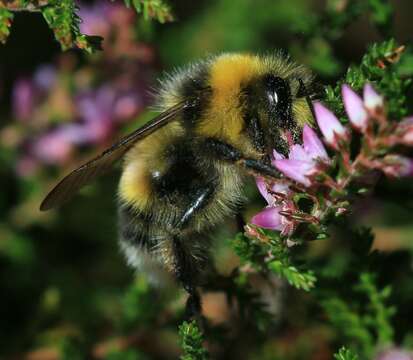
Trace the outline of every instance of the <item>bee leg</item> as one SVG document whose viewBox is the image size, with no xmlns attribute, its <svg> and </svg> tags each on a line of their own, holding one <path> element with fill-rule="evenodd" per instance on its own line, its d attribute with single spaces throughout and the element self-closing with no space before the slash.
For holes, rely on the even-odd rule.
<svg viewBox="0 0 413 360">
<path fill-rule="evenodd" d="M 237 228 L 239 232 L 244 232 L 244 228 L 246 224 L 245 220 L 241 212 L 238 212 L 236 215 L 236 222 Z"/>
<path fill-rule="evenodd" d="M 186 304 L 186 313 L 187 317 L 191 318 L 197 316 L 201 314 L 201 303 L 200 296 L 197 290 L 192 277 L 193 270 L 188 260 L 188 257 L 179 237 L 174 236 L 172 240 L 173 250 L 175 257 L 175 262 L 174 267 L 175 271 L 175 275 L 177 279 L 182 285 L 185 290 L 189 295 Z"/>
<path fill-rule="evenodd" d="M 260 160 L 245 158 L 242 153 L 231 145 L 220 141 L 219 140 L 210 138 L 206 140 L 205 147 L 212 156 L 219 159 L 226 161 L 231 162 L 240 166 L 251 172 L 255 175 L 267 177 L 274 179 L 280 179 L 280 173 L 276 169 Z"/>
<path fill-rule="evenodd" d="M 178 221 L 175 226 L 177 234 L 173 236 L 172 243 L 175 260 L 174 269 L 175 267 L 175 276 L 189 295 L 186 304 L 186 312 L 188 317 L 193 317 L 201 314 L 201 301 L 200 296 L 196 288 L 196 271 L 192 265 L 190 256 L 188 255 L 180 237 L 178 234 L 186 228 L 188 224 L 202 207 L 204 207 L 209 200 L 214 190 L 213 186 L 209 185 L 202 188 L 197 191 L 194 196 L 188 207 Z"/>
</svg>

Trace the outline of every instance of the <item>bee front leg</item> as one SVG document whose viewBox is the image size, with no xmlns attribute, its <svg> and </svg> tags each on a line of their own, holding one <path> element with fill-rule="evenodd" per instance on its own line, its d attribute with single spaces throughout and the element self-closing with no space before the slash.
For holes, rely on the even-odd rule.
<svg viewBox="0 0 413 360">
<path fill-rule="evenodd" d="M 262 161 L 245 157 L 240 151 L 231 145 L 221 141 L 213 138 L 209 138 L 203 144 L 208 156 L 213 156 L 214 158 L 233 163 L 244 168 L 246 170 L 256 176 L 261 176 L 266 177 L 272 179 L 280 179 L 280 172 L 271 166 L 267 164 Z"/>
</svg>

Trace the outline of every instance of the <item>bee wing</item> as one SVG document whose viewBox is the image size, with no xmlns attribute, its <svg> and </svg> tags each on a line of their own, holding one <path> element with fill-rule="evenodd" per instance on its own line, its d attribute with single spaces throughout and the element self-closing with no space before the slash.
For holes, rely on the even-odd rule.
<svg viewBox="0 0 413 360">
<path fill-rule="evenodd" d="M 93 159 L 74 170 L 61 180 L 48 194 L 40 205 L 40 210 L 45 211 L 61 205 L 68 200 L 79 190 L 84 186 L 111 169 L 112 165 L 119 159 L 138 141 L 144 138 L 173 120 L 186 108 L 191 105 L 189 101 L 183 101 L 160 114 L 144 125 L 128 135 L 124 137 Z"/>
</svg>

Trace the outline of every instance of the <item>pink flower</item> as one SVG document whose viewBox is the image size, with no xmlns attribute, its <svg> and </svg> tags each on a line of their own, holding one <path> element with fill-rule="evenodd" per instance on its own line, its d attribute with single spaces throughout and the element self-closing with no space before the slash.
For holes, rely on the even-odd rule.
<svg viewBox="0 0 413 360">
<path fill-rule="evenodd" d="M 413 354 L 400 349 L 395 348 L 395 349 L 386 350 L 386 351 L 380 353 L 375 359 L 376 360 L 413 360 Z"/>
<path fill-rule="evenodd" d="M 366 83 L 363 90 L 364 105 L 369 111 L 374 112 L 383 107 L 384 103 L 383 97 L 379 95 L 369 83 Z"/>
<path fill-rule="evenodd" d="M 307 125 L 305 125 L 303 131 L 303 145 L 296 144 L 291 147 L 288 159 L 277 159 L 273 161 L 273 165 L 285 175 L 291 179 L 300 183 L 307 187 L 312 185 L 311 177 L 319 173 L 320 173 L 320 162 L 327 163 L 329 162 L 329 158 L 325 149 L 322 143 L 315 132 Z"/>
<path fill-rule="evenodd" d="M 50 164 L 60 164 L 64 163 L 69 159 L 71 155 L 73 150 L 73 146 L 62 131 L 55 131 L 44 135 L 41 137 L 33 144 L 32 153 L 37 158 L 42 160 L 40 161 Z"/>
<path fill-rule="evenodd" d="M 379 167 L 387 176 L 392 177 L 396 177 L 413 176 L 413 160 L 409 158 L 400 155 L 390 154 L 383 158 Z"/>
<path fill-rule="evenodd" d="M 318 158 L 329 162 L 329 158 L 323 144 L 313 129 L 306 124 L 303 129 L 303 146 L 305 151 L 314 159 Z"/>
<path fill-rule="evenodd" d="M 270 206 L 265 208 L 260 212 L 251 218 L 251 223 L 260 227 L 268 229 L 281 231 L 283 229 L 282 220 L 283 216 L 278 213 L 282 210 L 282 206 L 273 206 L 275 207 Z"/>
<path fill-rule="evenodd" d="M 252 218 L 250 222 L 255 225 L 263 228 L 280 231 L 284 234 L 291 233 L 295 226 L 285 217 L 280 214 L 280 211 L 285 211 L 290 210 L 293 205 L 291 201 L 283 201 L 275 195 L 277 194 L 281 197 L 287 195 L 290 191 L 287 183 L 281 180 L 271 185 L 270 189 L 269 189 L 263 178 L 256 178 L 256 184 L 261 194 L 267 202 L 268 206 L 254 216 Z"/>
<path fill-rule="evenodd" d="M 345 109 L 349 119 L 353 127 L 361 132 L 365 132 L 368 122 L 369 117 L 362 99 L 352 88 L 345 83 L 342 87 L 342 96 Z"/>
<path fill-rule="evenodd" d="M 271 191 L 272 193 L 287 194 L 289 191 L 289 187 L 287 183 L 281 179 L 278 181 L 272 184 L 271 188 L 270 186 L 270 191 L 269 193 L 267 185 L 263 178 L 257 177 L 256 180 L 256 184 L 258 189 L 260 193 L 264 198 L 270 206 L 274 205 L 276 201 L 274 195 L 270 193 Z"/>
<path fill-rule="evenodd" d="M 319 102 L 314 102 L 314 110 L 317 122 L 320 129 L 327 143 L 334 149 L 338 150 L 340 141 L 348 141 L 349 135 L 346 129 L 339 121 L 335 115 L 327 108 Z"/>
<path fill-rule="evenodd" d="M 396 134 L 399 138 L 401 143 L 408 146 L 413 146 L 413 117 L 408 117 L 401 121 L 398 125 L 396 129 Z"/>
<path fill-rule="evenodd" d="M 39 165 L 37 161 L 32 157 L 28 156 L 24 156 L 17 160 L 16 168 L 15 168 L 18 175 L 23 177 L 27 177 L 33 175 L 36 171 Z"/>
</svg>

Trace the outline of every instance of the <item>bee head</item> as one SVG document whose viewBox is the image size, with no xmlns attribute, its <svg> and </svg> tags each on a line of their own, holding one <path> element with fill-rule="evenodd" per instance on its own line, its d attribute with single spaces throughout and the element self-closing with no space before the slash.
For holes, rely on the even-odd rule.
<svg viewBox="0 0 413 360">
<path fill-rule="evenodd" d="M 261 148 L 259 149 L 268 155 L 272 154 L 273 149 L 287 156 L 289 147 L 292 143 L 296 143 L 300 141 L 302 130 L 305 123 L 311 123 L 313 119 L 311 105 L 308 99 L 309 94 L 305 83 L 306 79 L 293 75 L 283 78 L 272 73 L 268 73 L 259 78 L 251 88 L 255 100 L 251 100 L 249 103 L 255 102 L 255 106 L 251 106 L 249 116 L 256 119 L 258 123 L 253 125 L 261 130 L 261 134 L 255 129 L 251 134 L 253 138 L 253 142 Z"/>
</svg>

